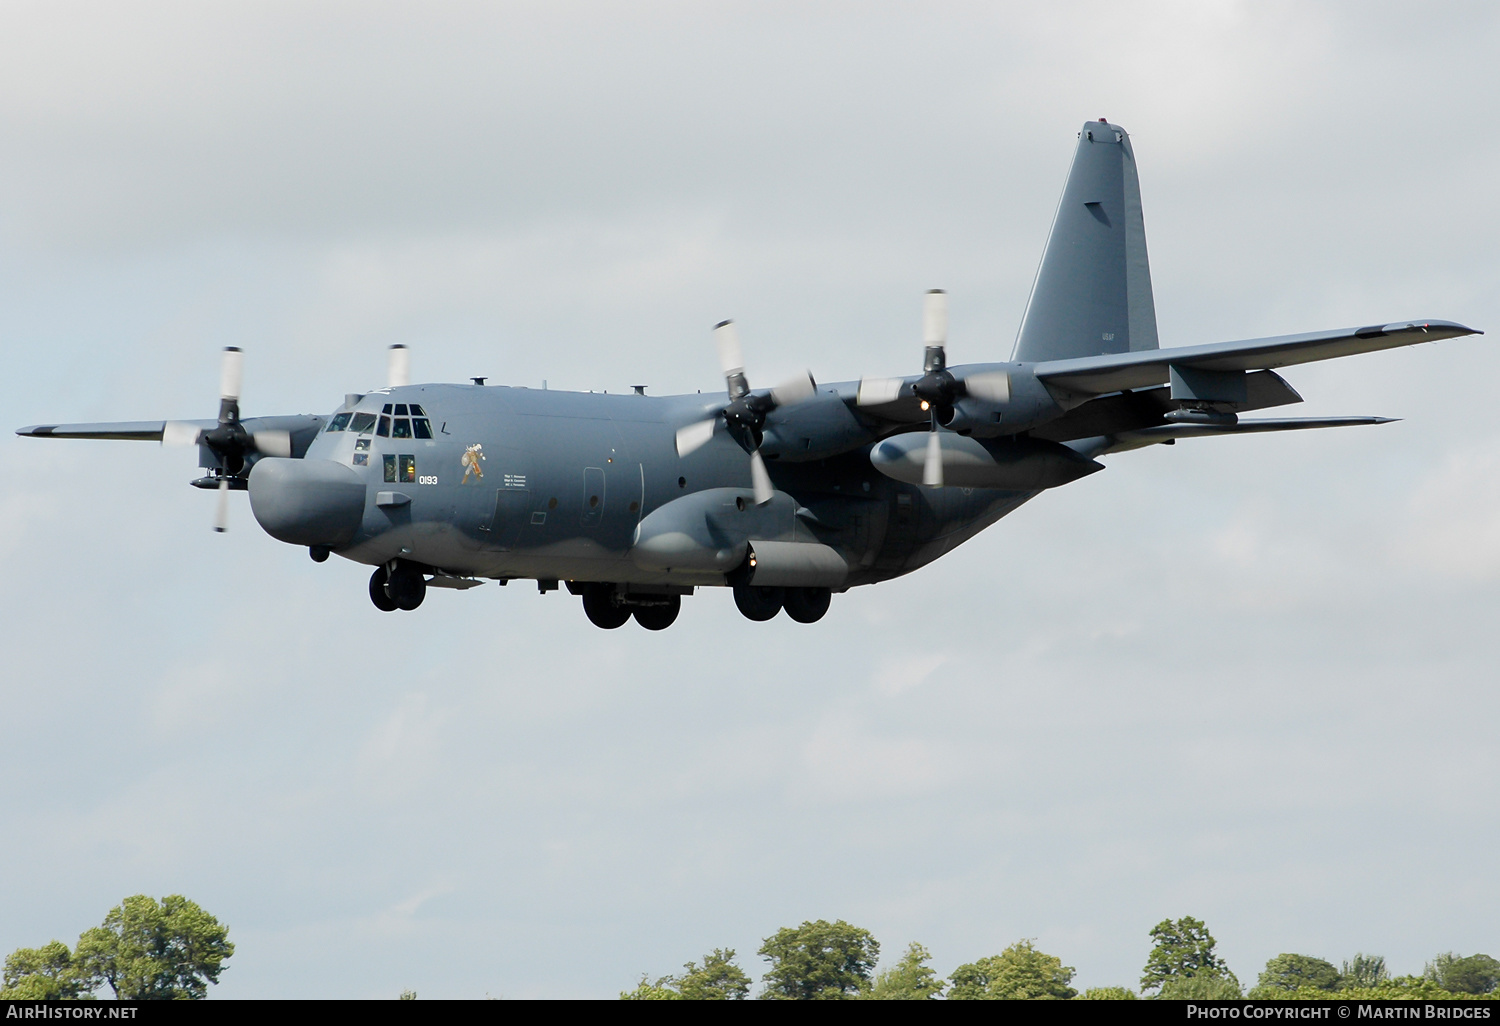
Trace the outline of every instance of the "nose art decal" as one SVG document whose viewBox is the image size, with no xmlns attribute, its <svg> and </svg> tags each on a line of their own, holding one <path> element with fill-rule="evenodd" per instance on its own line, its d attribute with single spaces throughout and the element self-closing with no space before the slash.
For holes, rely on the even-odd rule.
<svg viewBox="0 0 1500 1026">
<path fill-rule="evenodd" d="M 461 484 L 467 484 L 472 474 L 476 481 L 482 480 L 484 475 L 480 463 L 485 460 L 481 444 L 475 443 L 466 449 L 461 458 L 461 465 L 465 468 Z"/>
</svg>

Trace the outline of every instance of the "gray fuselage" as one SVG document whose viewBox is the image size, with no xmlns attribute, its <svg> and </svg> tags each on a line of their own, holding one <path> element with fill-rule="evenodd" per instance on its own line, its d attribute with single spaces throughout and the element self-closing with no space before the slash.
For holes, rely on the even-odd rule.
<svg viewBox="0 0 1500 1026">
<path fill-rule="evenodd" d="M 367 394 L 346 410 L 378 414 L 388 404 L 419 404 L 431 424 L 431 439 L 382 437 L 372 432 L 322 431 L 304 456 L 349 466 L 365 483 L 366 503 L 359 531 L 336 553 L 371 566 L 405 559 L 453 575 L 506 579 L 524 578 L 633 584 L 724 585 L 724 573 L 642 568 L 630 555 L 641 520 L 673 501 L 715 488 L 730 502 L 751 496 L 748 454 L 724 431 L 688 456 L 679 456 L 673 441 L 676 429 L 723 406 L 724 393 L 661 397 L 553 391 L 497 386 L 431 384 L 400 387 Z M 802 536 L 838 549 L 850 568 L 844 587 L 873 583 L 909 572 L 940 556 L 1028 500 L 1035 492 L 924 488 L 893 481 L 871 467 L 868 445 L 818 460 L 769 459 L 772 481 Z M 831 398 L 856 386 L 824 386 L 819 391 Z"/>
</svg>

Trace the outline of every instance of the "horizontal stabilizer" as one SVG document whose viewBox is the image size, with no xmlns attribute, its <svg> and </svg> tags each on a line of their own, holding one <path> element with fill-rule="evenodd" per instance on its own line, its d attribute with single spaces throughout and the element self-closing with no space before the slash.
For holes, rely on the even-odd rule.
<svg viewBox="0 0 1500 1026">
<path fill-rule="evenodd" d="M 1050 386 L 1076 393 L 1098 395 L 1168 383 L 1173 366 L 1211 372 L 1227 372 L 1264 370 L 1457 337 L 1483 333 L 1452 321 L 1426 320 L 1185 347 L 1103 355 L 1037 363 L 1036 376 Z"/>
<path fill-rule="evenodd" d="M 1066 444 L 1081 454 L 1090 457 L 1139 448 L 1154 444 L 1169 443 L 1181 438 L 1273 432 L 1392 423 L 1399 418 L 1363 417 L 1286 418 L 1247 420 L 1229 423 L 1171 423 L 1104 436 L 1076 440 Z"/>
</svg>

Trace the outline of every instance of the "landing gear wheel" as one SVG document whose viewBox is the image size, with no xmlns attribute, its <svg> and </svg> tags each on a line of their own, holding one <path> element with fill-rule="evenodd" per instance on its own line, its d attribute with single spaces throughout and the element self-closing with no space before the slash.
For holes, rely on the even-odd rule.
<svg viewBox="0 0 1500 1026">
<path fill-rule="evenodd" d="M 659 605 L 641 606 L 634 609 L 633 615 L 638 624 L 647 630 L 656 631 L 663 630 L 672 625 L 680 612 L 681 602 L 679 595 L 668 596 L 667 601 Z"/>
<path fill-rule="evenodd" d="M 372 602 L 378 610 L 389 612 L 397 610 L 397 605 L 386 593 L 385 586 L 388 575 L 384 566 L 376 568 L 370 579 L 369 588 L 369 594 Z"/>
<path fill-rule="evenodd" d="M 822 618 L 829 608 L 831 600 L 831 589 L 822 588 L 796 587 L 786 589 L 784 607 L 788 616 L 798 623 L 808 624 L 816 622 Z"/>
<path fill-rule="evenodd" d="M 385 585 L 385 591 L 397 608 L 408 611 L 417 609 L 424 599 L 426 591 L 426 581 L 420 572 L 402 567 L 390 575 Z"/>
<path fill-rule="evenodd" d="M 584 610 L 588 618 L 594 625 L 603 629 L 616 629 L 624 625 L 631 615 L 630 609 L 614 602 L 615 591 L 611 585 L 592 583 L 584 585 L 582 599 Z"/>
<path fill-rule="evenodd" d="M 777 587 L 758 587 L 750 585 L 736 585 L 733 590 L 736 606 L 743 615 L 753 621 L 768 621 L 774 618 L 782 609 L 785 597 L 785 589 Z"/>
</svg>

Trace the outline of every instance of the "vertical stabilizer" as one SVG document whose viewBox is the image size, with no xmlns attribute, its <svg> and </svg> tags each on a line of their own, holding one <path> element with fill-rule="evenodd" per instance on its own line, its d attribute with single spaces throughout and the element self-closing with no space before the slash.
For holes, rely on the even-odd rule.
<svg viewBox="0 0 1500 1026">
<path fill-rule="evenodd" d="M 1121 128 L 1101 120 L 1084 125 L 1018 336 L 1013 360 L 1034 362 L 1159 348 L 1138 177 L 1129 135 Z"/>
</svg>

